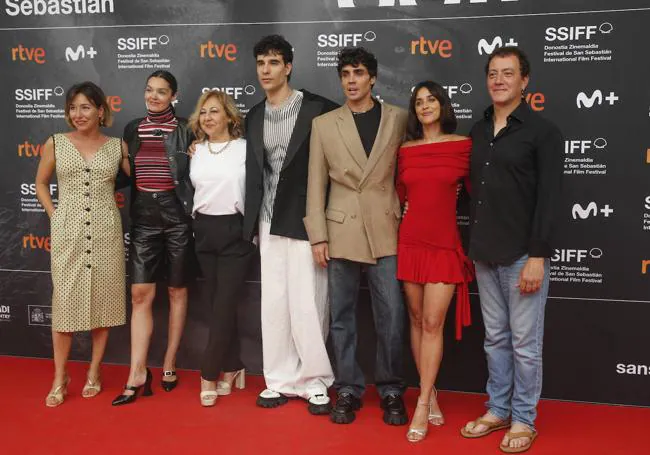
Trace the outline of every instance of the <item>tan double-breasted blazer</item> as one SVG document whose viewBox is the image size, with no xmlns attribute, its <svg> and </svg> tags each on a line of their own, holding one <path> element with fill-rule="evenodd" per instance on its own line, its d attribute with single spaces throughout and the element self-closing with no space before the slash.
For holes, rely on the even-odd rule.
<svg viewBox="0 0 650 455">
<path fill-rule="evenodd" d="M 400 205 L 394 184 L 397 152 L 403 140 L 407 117 L 406 111 L 398 107 L 383 103 L 379 128 L 370 155 L 366 155 L 351 111 L 346 105 L 315 118 L 312 123 L 306 214 L 304 222 L 311 245 L 327 241 L 330 257 L 374 264 L 378 258 L 396 254 L 398 225 L 401 217 Z"/>
</svg>

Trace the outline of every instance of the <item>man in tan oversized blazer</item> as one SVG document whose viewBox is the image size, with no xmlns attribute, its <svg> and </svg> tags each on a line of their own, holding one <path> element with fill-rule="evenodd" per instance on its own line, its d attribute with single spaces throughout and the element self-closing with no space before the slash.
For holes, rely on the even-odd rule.
<svg viewBox="0 0 650 455">
<path fill-rule="evenodd" d="M 315 261 L 328 270 L 331 321 L 330 330 L 334 350 L 336 377 L 337 401 L 329 416 L 334 423 L 351 423 L 361 405 L 361 398 L 365 388 L 364 376 L 356 360 L 357 327 L 356 308 L 362 266 L 366 269 L 377 335 L 377 356 L 375 379 L 382 402 L 384 422 L 391 425 L 404 425 L 408 419 L 401 395 L 403 391 L 402 360 L 405 311 L 396 272 L 397 231 L 400 219 L 400 207 L 394 184 L 397 151 L 403 139 L 407 114 L 403 109 L 376 101 L 370 94 L 378 73 L 375 56 L 363 48 L 349 48 L 341 51 L 337 68 L 346 97 L 346 105 L 315 118 L 312 123 L 306 215 L 304 221 Z"/>
</svg>

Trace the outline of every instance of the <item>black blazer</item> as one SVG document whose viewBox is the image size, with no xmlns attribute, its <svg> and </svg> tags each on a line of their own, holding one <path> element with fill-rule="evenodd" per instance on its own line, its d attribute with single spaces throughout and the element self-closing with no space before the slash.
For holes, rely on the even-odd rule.
<svg viewBox="0 0 650 455">
<path fill-rule="evenodd" d="M 281 171 L 274 203 L 270 234 L 302 240 L 308 240 L 303 221 L 306 210 L 306 201 L 310 138 L 312 122 L 313 118 L 337 108 L 337 104 L 321 96 L 302 90 L 303 100 L 289 143 L 286 156 Z M 257 234 L 259 217 L 263 198 L 263 172 L 265 161 L 265 154 L 263 142 L 263 129 L 265 105 L 265 99 L 250 109 L 246 117 L 245 131 L 247 139 L 245 211 L 243 229 L 243 237 L 250 241 Z"/>
</svg>

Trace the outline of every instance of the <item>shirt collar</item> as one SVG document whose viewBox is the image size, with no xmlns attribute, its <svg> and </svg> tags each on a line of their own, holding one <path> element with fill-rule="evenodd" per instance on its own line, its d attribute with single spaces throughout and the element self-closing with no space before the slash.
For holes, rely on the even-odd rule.
<svg viewBox="0 0 650 455">
<path fill-rule="evenodd" d="M 520 123 L 524 123 L 530 115 L 530 109 L 528 105 L 525 101 L 522 101 L 514 111 L 509 115 L 508 120 L 512 118 L 517 119 Z M 484 112 L 484 118 L 489 121 L 491 121 L 493 117 L 494 111 L 494 106 L 490 105 Z"/>
</svg>

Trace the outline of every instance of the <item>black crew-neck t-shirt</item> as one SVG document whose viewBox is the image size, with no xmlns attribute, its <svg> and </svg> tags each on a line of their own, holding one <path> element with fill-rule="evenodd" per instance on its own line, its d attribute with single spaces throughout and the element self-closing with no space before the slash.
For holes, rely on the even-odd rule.
<svg viewBox="0 0 650 455">
<path fill-rule="evenodd" d="M 362 143 L 367 156 L 369 156 L 378 132 L 381 118 L 381 107 L 380 103 L 373 99 L 374 106 L 368 111 L 361 113 L 353 113 L 353 117 Z"/>
</svg>

